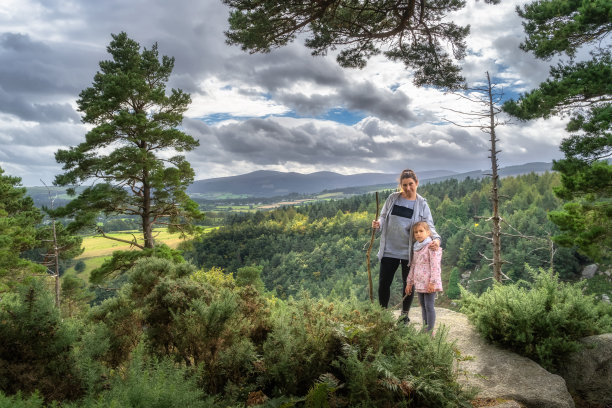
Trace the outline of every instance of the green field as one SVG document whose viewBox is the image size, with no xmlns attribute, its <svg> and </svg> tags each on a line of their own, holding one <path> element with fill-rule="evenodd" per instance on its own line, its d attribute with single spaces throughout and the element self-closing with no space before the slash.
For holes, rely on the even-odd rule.
<svg viewBox="0 0 612 408">
<path fill-rule="evenodd" d="M 215 207 L 215 211 L 225 211 L 244 212 L 254 212 L 257 210 L 251 205 L 218 205 Z"/>
<path fill-rule="evenodd" d="M 83 280 L 88 280 L 90 271 L 102 265 L 103 261 L 111 257 L 113 252 L 119 250 L 138 250 L 138 247 L 132 247 L 128 244 L 99 236 L 88 236 L 83 238 L 82 248 L 84 248 L 84 252 L 74 260 L 80 261 L 81 259 L 85 264 L 85 269 L 82 273 L 78 274 Z M 187 241 L 180 238 L 180 233 L 169 234 L 166 229 L 158 229 L 154 231 L 156 241 L 163 243 L 172 248 L 176 248 L 182 242 Z M 135 235 L 138 243 L 142 242 L 142 234 L 138 231 L 126 231 L 118 233 L 109 233 L 106 235 L 116 238 L 127 240 L 131 240 Z M 219 227 L 206 227 L 203 232 L 206 233 Z M 68 273 L 76 273 L 73 266 L 66 271 Z"/>
<path fill-rule="evenodd" d="M 347 196 L 342 192 L 331 192 L 333 193 L 329 193 L 321 194 L 317 195 L 317 199 L 328 199 L 332 198 L 339 199 L 344 198 Z"/>
<path fill-rule="evenodd" d="M 84 237 L 82 246 L 86 250 L 76 259 L 81 259 L 88 258 L 111 255 L 115 250 L 127 250 L 131 249 L 129 244 L 109 239 L 98 235 Z M 156 241 L 164 243 L 172 248 L 176 248 L 182 241 L 179 233 L 170 234 L 164 229 L 154 230 L 154 237 Z M 108 233 L 107 236 L 125 240 L 132 240 L 135 236 L 138 243 L 142 243 L 142 233 L 138 231 L 127 231 L 116 233 Z M 139 248 L 133 247 L 131 248 L 136 250 Z"/>
</svg>

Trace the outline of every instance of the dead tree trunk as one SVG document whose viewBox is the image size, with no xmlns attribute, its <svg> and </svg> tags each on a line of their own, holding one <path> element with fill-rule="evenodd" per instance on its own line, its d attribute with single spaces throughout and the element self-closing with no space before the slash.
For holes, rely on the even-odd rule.
<svg viewBox="0 0 612 408">
<path fill-rule="evenodd" d="M 492 179 L 491 196 L 493 210 L 492 219 L 493 223 L 492 234 L 493 258 L 492 262 L 493 270 L 493 277 L 497 282 L 501 282 L 502 278 L 502 274 L 501 269 L 502 265 L 501 252 L 501 219 L 499 215 L 498 173 L 497 153 L 501 152 L 495 149 L 497 140 L 495 129 L 497 125 L 495 117 L 496 115 L 494 100 L 493 90 L 489 74 L 490 73 L 486 72 L 487 80 L 487 91 L 489 106 L 489 116 L 490 122 L 489 129 L 491 146 L 490 151 L 491 167 L 492 171 L 491 175 Z"/>
<path fill-rule="evenodd" d="M 56 227 L 56 223 L 55 218 L 52 222 L 53 244 L 53 254 L 55 270 L 54 272 L 55 288 L 55 303 L 58 310 L 60 306 L 60 289 L 61 291 L 59 268 L 59 248 L 57 238 Z"/>
<path fill-rule="evenodd" d="M 58 309 L 60 308 L 61 285 L 60 282 L 59 264 L 60 246 L 59 248 L 56 226 L 56 222 L 55 218 L 52 218 L 52 227 L 51 231 L 52 235 L 50 240 L 43 240 L 52 243 L 52 248 L 47 250 L 43 263 L 47 268 L 54 280 L 55 304 Z M 56 199 L 51 196 L 51 191 L 47 185 L 41 180 L 43 184 L 47 189 L 52 211 L 54 208 L 54 201 Z M 53 266 L 53 270 L 51 270 L 50 266 Z M 47 259 L 51 258 L 51 260 Z"/>
<path fill-rule="evenodd" d="M 490 259 L 493 270 L 492 278 L 501 283 L 503 275 L 502 270 L 502 266 L 504 262 L 501 258 L 501 229 L 502 219 L 499 214 L 499 204 L 498 183 L 499 179 L 497 154 L 501 152 L 496 146 L 498 141 L 496 133 L 496 127 L 505 124 L 505 122 L 499 122 L 496 117 L 501 111 L 497 104 L 501 99 L 501 92 L 496 92 L 495 85 L 491 83 L 490 74 L 486 72 L 487 83 L 483 86 L 470 88 L 467 94 L 456 94 L 461 98 L 466 99 L 471 102 L 480 107 L 480 109 L 474 111 L 466 112 L 457 111 L 452 109 L 447 109 L 468 118 L 469 124 L 460 124 L 445 118 L 446 121 L 461 127 L 465 127 L 478 128 L 485 133 L 489 134 L 490 138 L 490 152 L 492 185 L 491 190 L 491 200 L 493 209 L 493 213 L 489 220 L 493 223 L 491 238 L 493 258 Z"/>
</svg>

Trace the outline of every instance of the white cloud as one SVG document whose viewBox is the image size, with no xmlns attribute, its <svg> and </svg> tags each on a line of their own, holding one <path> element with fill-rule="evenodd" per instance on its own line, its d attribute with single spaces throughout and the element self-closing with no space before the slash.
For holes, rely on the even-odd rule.
<svg viewBox="0 0 612 408">
<path fill-rule="evenodd" d="M 265 97 L 265 90 L 259 87 L 250 87 L 246 84 L 241 84 L 238 86 L 234 86 L 230 83 L 220 81 L 218 78 L 210 77 L 199 84 L 202 93 L 192 94 L 192 103 L 185 115 L 189 117 L 204 117 L 208 115 L 222 113 L 233 116 L 246 117 L 273 115 L 278 115 L 283 114 L 289 111 L 287 107 Z"/>
<path fill-rule="evenodd" d="M 415 88 L 410 74 L 401 63 L 393 63 L 380 56 L 373 57 L 364 69 L 342 69 L 336 64 L 334 51 L 325 57 L 313 57 L 300 41 L 266 54 L 249 54 L 226 44 L 223 32 L 227 27 L 228 9 L 219 1 L 178 1 L 150 0 L 87 2 L 83 0 L 3 0 L 0 4 L 0 165 L 7 173 L 22 177 L 27 184 L 38 184 L 41 174 L 50 179 L 61 170 L 54 160 L 54 151 L 81 143 L 88 128 L 80 123 L 76 105 L 79 92 L 91 85 L 99 61 L 108 58 L 105 49 L 114 33 L 124 31 L 147 49 L 156 41 L 161 54 L 175 56 L 175 68 L 169 85 L 190 92 L 193 102 L 186 116 L 183 129 L 200 140 L 200 147 L 187 155 L 199 178 L 219 177 L 263 169 L 306 172 L 330 170 L 346 174 L 361 172 L 394 172 L 407 166 L 423 170 L 446 169 L 460 171 L 488 168 L 487 136 L 478 130 L 452 126 L 441 119 L 461 120 L 461 115 L 449 111 L 472 109 L 464 100 L 431 88 Z M 458 24 L 470 24 L 469 53 L 462 65 L 470 85 L 484 79 L 485 70 L 490 72 L 496 82 L 513 92 L 526 92 L 547 77 L 549 64 L 517 49 L 524 36 L 520 20 L 514 11 L 517 1 L 505 1 L 494 6 L 472 1 L 455 17 Z M 499 129 L 502 166 L 534 161 L 549 161 L 560 156 L 558 144 L 565 135 L 563 120 L 552 119 L 513 124 Z M 274 116 L 281 115 L 319 117 L 331 109 L 350 112 L 362 120 L 352 126 L 328 120 Z M 209 118 L 209 125 L 197 118 Z"/>
</svg>

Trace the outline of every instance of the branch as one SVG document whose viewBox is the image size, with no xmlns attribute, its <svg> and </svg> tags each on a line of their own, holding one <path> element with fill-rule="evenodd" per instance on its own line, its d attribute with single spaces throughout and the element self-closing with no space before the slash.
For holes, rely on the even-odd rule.
<svg viewBox="0 0 612 408">
<path fill-rule="evenodd" d="M 106 235 L 104 231 L 99 227 L 97 227 L 97 231 L 102 237 L 120 242 L 130 244 L 130 247 L 134 246 L 139 248 L 143 250 L 144 246 L 137 243 L 137 239 L 133 233 L 132 234 L 132 235 L 134 239 L 131 241 L 126 240 Z"/>
<path fill-rule="evenodd" d="M 482 128 L 482 126 L 478 125 L 462 125 L 443 117 L 442 119 L 456 126 L 466 128 Z"/>
<path fill-rule="evenodd" d="M 452 220 L 448 219 L 443 216 L 440 216 L 442 219 L 450 223 L 455 227 L 461 230 L 463 230 L 469 233 L 474 236 L 488 240 L 492 240 L 492 238 L 490 237 L 478 234 L 464 227 L 456 225 Z"/>
<path fill-rule="evenodd" d="M 520 238 L 535 240 L 540 240 L 549 241 L 549 239 L 547 238 L 528 235 L 524 234 L 510 224 L 504 219 L 502 217 L 502 221 L 510 228 L 518 234 L 513 234 L 503 233 L 503 235 Z"/>
<path fill-rule="evenodd" d="M 99 285 L 96 285 L 95 288 L 107 291 L 117 291 L 121 288 L 113 288 L 103 287 Z"/>
</svg>

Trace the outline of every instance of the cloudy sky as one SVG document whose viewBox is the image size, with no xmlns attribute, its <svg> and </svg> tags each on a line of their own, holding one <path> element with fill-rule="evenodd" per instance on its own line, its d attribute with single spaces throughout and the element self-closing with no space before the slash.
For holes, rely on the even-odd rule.
<svg viewBox="0 0 612 408">
<path fill-rule="evenodd" d="M 157 41 L 161 55 L 175 56 L 175 67 L 169 86 L 189 92 L 193 100 L 183 125 L 186 132 L 200 140 L 200 147 L 187 155 L 199 179 L 242 174 L 261 169 L 307 173 L 326 170 L 347 174 L 366 172 L 399 173 L 402 169 L 467 171 L 488 168 L 488 135 L 477 129 L 454 126 L 443 119 L 466 124 L 466 120 L 448 109 L 475 110 L 466 100 L 429 88 L 415 88 L 411 75 L 401 64 L 375 57 L 364 70 L 341 69 L 332 55 L 314 58 L 301 40 L 268 54 L 249 54 L 225 43 L 228 9 L 218 0 L 131 0 L 86 1 L 82 0 L 1 0 L 0 5 L 0 165 L 8 174 L 21 177 L 24 186 L 50 184 L 61 169 L 54 159 L 55 151 L 82 143 L 86 130 L 75 107 L 79 92 L 91 85 L 100 61 L 110 58 L 105 51 L 113 33 L 125 32 L 147 49 Z M 463 62 L 464 74 L 471 85 L 483 81 L 487 70 L 507 98 L 529 90 L 547 78 L 550 62 L 539 61 L 517 48 L 524 36 L 515 8 L 518 2 L 505 0 L 495 6 L 469 0 L 466 9 L 452 18 L 458 23 L 471 25 L 468 56 Z M 566 135 L 561 118 L 523 123 L 515 122 L 497 128 L 501 151 L 500 167 L 560 158 L 559 143 Z"/>
</svg>

